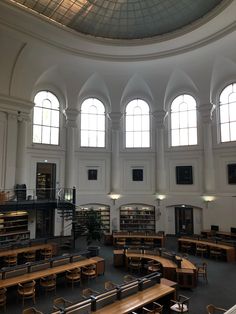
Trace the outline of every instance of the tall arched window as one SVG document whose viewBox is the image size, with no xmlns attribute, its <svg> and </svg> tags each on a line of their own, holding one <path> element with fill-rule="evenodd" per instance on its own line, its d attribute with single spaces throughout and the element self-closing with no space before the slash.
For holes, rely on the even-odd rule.
<svg viewBox="0 0 236 314">
<path fill-rule="evenodd" d="M 171 146 L 195 145 L 197 144 L 197 122 L 196 101 L 192 96 L 184 94 L 177 97 L 173 100 L 171 107 Z"/>
<path fill-rule="evenodd" d="M 126 107 L 125 117 L 126 127 L 126 148 L 145 148 L 150 147 L 150 113 L 149 105 L 144 101 L 140 99 L 133 99 Z"/>
<path fill-rule="evenodd" d="M 48 91 L 41 91 L 36 94 L 34 99 L 35 107 L 34 105 L 33 120 L 33 142 L 35 143 L 44 144 L 59 145 L 59 119 L 60 113 L 59 111 L 60 107 L 58 99 L 55 95 Z"/>
<path fill-rule="evenodd" d="M 105 147 L 105 108 L 102 102 L 95 98 L 87 98 L 83 103 L 81 107 L 81 147 Z"/>
<path fill-rule="evenodd" d="M 234 83 L 229 85 L 221 92 L 220 97 L 220 124 L 221 138 L 221 142 L 223 142 L 236 141 L 236 83 Z"/>
</svg>

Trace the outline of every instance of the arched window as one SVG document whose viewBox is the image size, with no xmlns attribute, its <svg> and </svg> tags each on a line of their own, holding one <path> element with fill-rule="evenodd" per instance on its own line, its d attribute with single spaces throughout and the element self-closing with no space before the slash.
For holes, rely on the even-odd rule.
<svg viewBox="0 0 236 314">
<path fill-rule="evenodd" d="M 221 138 L 221 142 L 225 142 L 236 141 L 236 83 L 234 83 L 229 85 L 221 92 L 220 97 L 220 124 Z"/>
<path fill-rule="evenodd" d="M 125 135 L 126 133 L 126 148 L 145 148 L 150 147 L 150 122 L 149 105 L 144 101 L 140 99 L 133 99 L 126 107 L 125 118 L 126 130 Z"/>
<path fill-rule="evenodd" d="M 41 91 L 36 94 L 34 99 L 35 107 L 34 105 L 33 120 L 33 141 L 34 143 L 55 145 L 59 145 L 59 126 L 60 124 L 59 119 L 60 113 L 59 111 L 60 107 L 58 99 L 55 95 L 48 91 Z"/>
<path fill-rule="evenodd" d="M 197 144 L 197 122 L 196 101 L 192 96 L 184 94 L 177 97 L 173 100 L 171 107 L 171 146 L 195 145 Z"/>
<path fill-rule="evenodd" d="M 102 102 L 95 98 L 87 98 L 83 103 L 81 107 L 81 147 L 105 147 L 105 108 Z"/>
</svg>

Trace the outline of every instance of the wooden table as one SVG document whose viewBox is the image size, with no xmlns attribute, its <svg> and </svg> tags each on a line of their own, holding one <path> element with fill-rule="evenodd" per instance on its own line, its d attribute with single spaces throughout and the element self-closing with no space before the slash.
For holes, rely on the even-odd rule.
<svg viewBox="0 0 236 314">
<path fill-rule="evenodd" d="M 234 247 L 225 245 L 226 244 L 215 243 L 208 241 L 204 241 L 193 239 L 183 238 L 179 238 L 178 241 L 179 246 L 179 250 L 181 250 L 181 244 L 184 243 L 189 243 L 193 245 L 196 249 L 196 245 L 199 244 L 205 245 L 209 248 L 207 249 L 214 248 L 216 248 L 226 252 L 226 258 L 228 262 L 234 262 L 235 260 L 235 249 Z"/>
<path fill-rule="evenodd" d="M 131 313 L 129 312 L 134 311 L 154 301 L 156 301 L 162 298 L 162 297 L 169 296 L 170 300 L 174 298 L 175 290 L 173 287 L 171 287 L 161 284 L 157 284 L 157 285 L 136 293 L 136 294 L 132 295 L 121 300 L 118 300 L 114 303 L 104 307 L 92 313 L 101 314 L 118 314 L 116 313 L 122 314 Z"/>
<path fill-rule="evenodd" d="M 160 256 L 148 254 L 134 253 L 127 253 L 125 254 L 126 262 L 125 260 L 127 268 L 128 258 L 133 257 L 138 257 L 142 259 L 143 259 L 153 260 L 159 262 L 162 266 L 163 273 L 163 277 L 164 277 L 172 281 L 175 281 L 177 277 L 177 271 L 176 271 L 178 268 L 176 263 L 175 263 L 171 260 Z M 197 270 L 195 265 L 188 260 L 187 259 L 181 258 L 182 259 L 181 264 L 182 273 L 186 272 L 187 274 L 191 274 L 192 278 L 191 279 L 192 284 L 191 287 L 195 287 L 197 282 Z M 123 254 L 123 250 L 114 250 L 114 255 Z"/>
<path fill-rule="evenodd" d="M 22 283 L 33 280 L 36 280 L 42 277 L 48 276 L 53 274 L 57 274 L 65 272 L 74 268 L 88 266 L 88 265 L 97 264 L 97 261 L 90 258 L 91 259 L 86 259 L 81 261 L 70 263 L 63 265 L 58 266 L 30 273 L 29 273 L 12 278 L 4 279 L 0 280 L 0 288 L 6 287 L 4 288 L 6 288 L 17 285 L 18 283 Z"/>
<path fill-rule="evenodd" d="M 118 234 L 114 234 L 113 237 L 113 245 L 117 245 L 116 244 L 117 239 L 121 239 L 120 238 L 128 240 L 127 239 L 133 240 L 131 239 L 141 239 L 139 240 L 144 241 L 146 239 L 153 239 L 155 244 L 155 240 L 156 241 L 160 242 L 161 245 L 159 246 L 164 247 L 165 236 L 151 235 L 134 235 L 130 234 L 126 235 Z"/>
<path fill-rule="evenodd" d="M 222 237 L 222 239 L 232 239 L 236 240 L 236 233 L 234 233 L 223 231 L 206 230 L 205 230 L 201 231 L 201 233 L 202 235 L 207 237 L 210 236 L 215 236 Z"/>
<path fill-rule="evenodd" d="M 3 257 L 14 254 L 18 255 L 19 254 L 28 252 L 39 251 L 42 249 L 50 248 L 53 249 L 53 244 L 49 243 L 47 244 L 40 244 L 32 246 L 19 248 L 13 249 L 9 249 L 2 251 L 0 251 L 0 257 Z"/>
</svg>

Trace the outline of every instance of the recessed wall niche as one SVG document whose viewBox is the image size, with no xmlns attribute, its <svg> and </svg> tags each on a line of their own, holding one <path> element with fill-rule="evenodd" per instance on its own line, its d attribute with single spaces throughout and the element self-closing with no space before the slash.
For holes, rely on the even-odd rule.
<svg viewBox="0 0 236 314">
<path fill-rule="evenodd" d="M 143 181 L 143 169 L 132 169 L 132 180 L 135 181 Z"/>
<path fill-rule="evenodd" d="M 227 166 L 228 174 L 228 184 L 236 184 L 236 163 L 232 164 L 228 164 Z"/>
<path fill-rule="evenodd" d="M 88 180 L 97 180 L 97 169 L 88 169 Z"/>
<path fill-rule="evenodd" d="M 193 184 L 193 175 L 192 166 L 176 166 L 176 184 L 184 184 L 189 185 Z"/>
</svg>

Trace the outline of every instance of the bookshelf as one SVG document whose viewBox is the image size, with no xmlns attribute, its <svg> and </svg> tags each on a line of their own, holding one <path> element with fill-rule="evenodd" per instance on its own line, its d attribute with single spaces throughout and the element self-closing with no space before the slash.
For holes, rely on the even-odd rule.
<svg viewBox="0 0 236 314">
<path fill-rule="evenodd" d="M 93 210 L 95 210 L 99 212 L 103 226 L 103 229 L 104 233 L 110 233 L 110 207 L 106 205 L 92 204 L 89 204 L 85 205 L 79 206 L 79 208 L 76 212 L 76 218 L 78 225 L 83 225 L 84 218 L 84 212 L 89 210 L 93 208 Z"/>
<path fill-rule="evenodd" d="M 154 206 L 149 205 L 137 204 L 130 204 L 128 205 L 124 205 L 120 207 L 120 230 L 123 231 L 127 231 L 131 232 L 134 231 L 155 232 L 155 210 Z"/>
<path fill-rule="evenodd" d="M 0 213 L 0 242 L 7 241 L 16 241 L 22 240 L 29 239 L 30 235 L 30 233 L 28 230 L 28 213 L 25 211 L 8 211 L 10 212 Z"/>
</svg>

